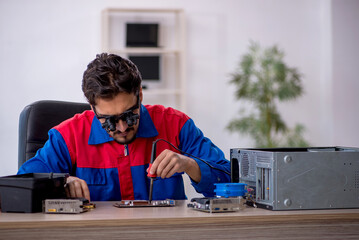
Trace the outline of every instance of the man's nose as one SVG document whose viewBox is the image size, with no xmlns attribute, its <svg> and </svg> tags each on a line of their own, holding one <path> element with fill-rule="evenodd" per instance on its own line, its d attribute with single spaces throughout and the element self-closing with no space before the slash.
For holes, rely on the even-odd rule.
<svg viewBox="0 0 359 240">
<path fill-rule="evenodd" d="M 127 130 L 128 126 L 127 122 L 122 120 L 119 120 L 117 124 L 116 123 L 116 128 L 121 132 L 123 132 Z"/>
</svg>

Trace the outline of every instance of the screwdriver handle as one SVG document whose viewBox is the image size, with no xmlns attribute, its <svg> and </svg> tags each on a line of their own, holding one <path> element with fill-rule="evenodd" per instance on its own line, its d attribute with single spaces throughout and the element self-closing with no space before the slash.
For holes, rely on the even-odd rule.
<svg viewBox="0 0 359 240">
<path fill-rule="evenodd" d="M 147 177 L 151 178 L 155 178 L 158 176 L 155 174 L 150 174 L 150 170 L 152 166 L 152 163 L 150 163 L 148 168 L 148 172 Z"/>
</svg>

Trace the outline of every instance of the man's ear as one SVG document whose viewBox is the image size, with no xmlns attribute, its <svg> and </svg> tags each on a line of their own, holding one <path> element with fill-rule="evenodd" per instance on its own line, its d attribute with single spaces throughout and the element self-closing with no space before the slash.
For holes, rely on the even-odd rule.
<svg viewBox="0 0 359 240">
<path fill-rule="evenodd" d="M 141 85 L 139 92 L 139 96 L 141 104 L 143 100 L 143 94 L 142 87 Z"/>
</svg>

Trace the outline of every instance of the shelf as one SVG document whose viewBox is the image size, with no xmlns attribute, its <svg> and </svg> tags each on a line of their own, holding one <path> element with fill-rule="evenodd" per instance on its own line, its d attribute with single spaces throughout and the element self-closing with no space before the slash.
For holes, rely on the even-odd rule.
<svg viewBox="0 0 359 240">
<path fill-rule="evenodd" d="M 126 48 L 122 49 L 109 49 L 108 51 L 115 54 L 129 54 L 133 53 L 138 54 L 179 54 L 180 52 L 180 50 L 172 49 L 154 48 Z"/>
<path fill-rule="evenodd" d="M 133 12 L 152 13 L 171 13 L 169 12 L 176 13 L 183 13 L 183 10 L 181 9 L 157 9 L 153 8 L 153 9 L 129 8 L 108 8 L 104 10 L 104 12 L 111 13 L 129 12 Z"/>
<path fill-rule="evenodd" d="M 143 92 L 147 95 L 178 95 L 182 94 L 181 90 L 177 89 L 143 89 Z"/>
<path fill-rule="evenodd" d="M 182 9 L 144 9 L 122 8 L 107 8 L 102 11 L 102 51 L 111 53 L 126 57 L 133 55 L 161 55 L 160 81 L 146 83 L 148 88 L 143 90 L 144 94 L 149 96 L 154 99 L 159 99 L 165 101 L 163 105 L 176 108 L 182 111 L 186 111 L 186 98 L 185 94 L 186 84 L 186 66 L 185 61 L 186 57 L 185 50 L 186 34 L 184 12 Z M 158 45 L 161 47 L 127 47 L 125 39 L 126 33 L 126 23 L 159 23 Z"/>
</svg>

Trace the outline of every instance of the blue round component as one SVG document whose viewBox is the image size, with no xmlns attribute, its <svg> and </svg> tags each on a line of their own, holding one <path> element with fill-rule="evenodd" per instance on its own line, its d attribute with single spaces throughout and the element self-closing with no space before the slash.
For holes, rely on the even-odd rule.
<svg viewBox="0 0 359 240">
<path fill-rule="evenodd" d="M 244 196 L 247 191 L 245 187 L 248 184 L 240 183 L 215 183 L 215 190 L 214 190 L 217 196 L 224 197 L 231 197 Z"/>
</svg>

